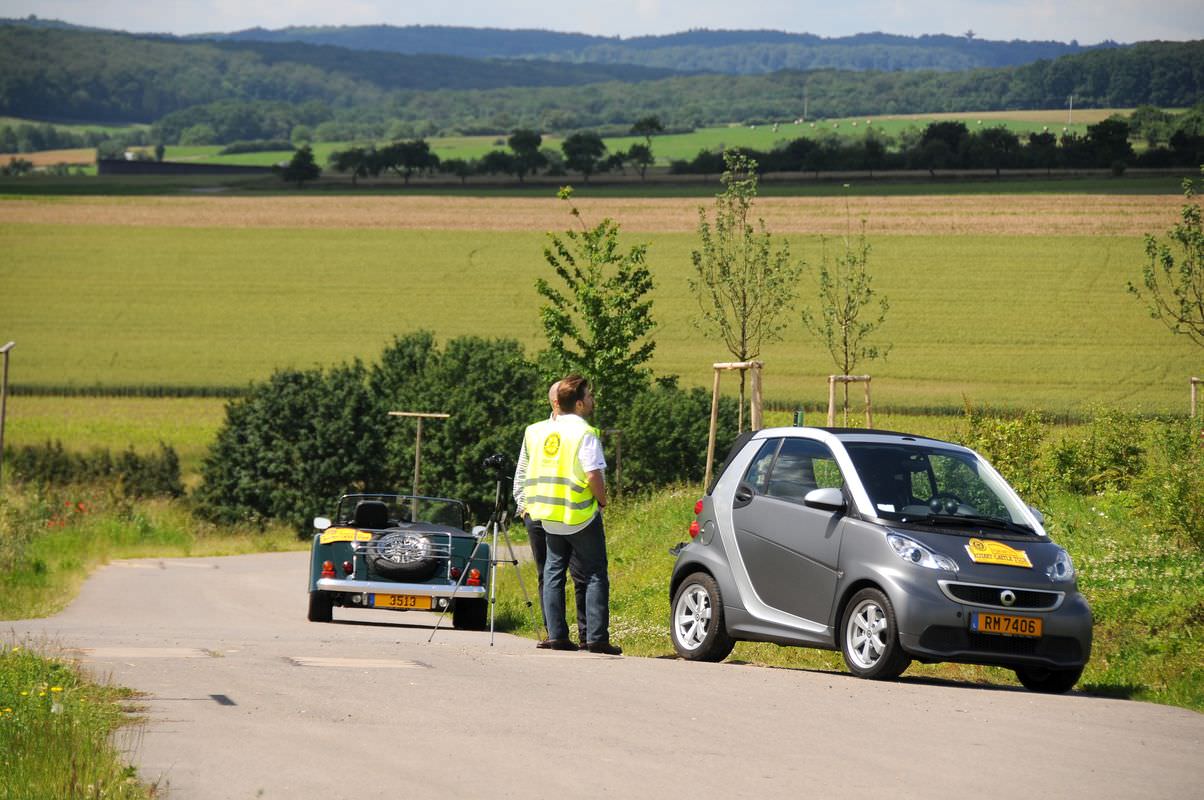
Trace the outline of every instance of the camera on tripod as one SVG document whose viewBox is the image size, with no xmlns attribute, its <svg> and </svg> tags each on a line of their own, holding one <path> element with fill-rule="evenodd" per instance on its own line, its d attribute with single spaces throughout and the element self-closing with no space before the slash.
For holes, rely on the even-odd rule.
<svg viewBox="0 0 1204 800">
<path fill-rule="evenodd" d="M 502 480 L 510 477 L 510 472 L 508 462 L 505 456 L 501 454 L 494 454 L 485 458 L 482 463 L 482 467 L 493 477 L 498 480 Z"/>
</svg>

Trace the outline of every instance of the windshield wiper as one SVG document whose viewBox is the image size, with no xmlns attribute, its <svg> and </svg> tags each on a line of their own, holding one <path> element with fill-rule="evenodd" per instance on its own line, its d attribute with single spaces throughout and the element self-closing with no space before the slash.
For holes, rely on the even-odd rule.
<svg viewBox="0 0 1204 800">
<path fill-rule="evenodd" d="M 918 523 L 925 523 L 937 525 L 958 525 L 988 527 L 1002 530 L 1019 532 L 1031 535 L 1036 533 L 1030 526 L 1001 519 L 978 515 L 961 515 L 935 514 L 929 513 L 928 515 L 903 520 Z"/>
</svg>

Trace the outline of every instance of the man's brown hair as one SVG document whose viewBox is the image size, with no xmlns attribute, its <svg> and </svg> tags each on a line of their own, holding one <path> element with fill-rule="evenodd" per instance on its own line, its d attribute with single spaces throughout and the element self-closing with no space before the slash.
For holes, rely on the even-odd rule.
<svg viewBox="0 0 1204 800">
<path fill-rule="evenodd" d="M 560 380 L 557 395 L 557 402 L 562 414 L 576 414 L 576 402 L 583 400 L 589 388 L 589 380 L 578 374 L 574 373 Z"/>
</svg>

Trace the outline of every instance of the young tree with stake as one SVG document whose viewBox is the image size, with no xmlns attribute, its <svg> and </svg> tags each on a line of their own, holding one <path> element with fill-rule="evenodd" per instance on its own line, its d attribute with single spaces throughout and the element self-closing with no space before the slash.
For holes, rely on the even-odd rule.
<svg viewBox="0 0 1204 800">
<path fill-rule="evenodd" d="M 837 253 L 830 263 L 827 250 L 827 239 L 821 242 L 822 252 L 817 277 L 817 310 L 803 309 L 802 320 L 805 328 L 825 345 L 837 370 L 843 375 L 850 375 L 859 363 L 888 356 L 892 344 L 870 344 L 868 340 L 884 324 L 889 307 L 888 298 L 878 295 L 872 287 L 872 278 L 868 269 L 869 244 L 865 234 L 865 223 L 863 219 L 859 234 L 854 238 L 850 229 L 841 240 Z M 848 416 L 848 385 L 846 381 L 843 393 L 843 412 L 846 425 Z M 846 195 L 846 214 L 849 218 L 848 201 Z"/>
<path fill-rule="evenodd" d="M 776 248 L 762 218 L 753 223 L 752 205 L 757 193 L 757 162 L 736 151 L 726 151 L 724 155 L 723 192 L 716 196 L 713 222 L 709 219 L 705 207 L 699 207 L 698 233 L 702 248 L 691 252 L 694 269 L 689 285 L 699 304 L 700 316 L 692 321 L 704 335 L 721 340 L 737 362 L 745 362 L 759 357 L 764 342 L 779 340 L 796 296 L 796 287 L 802 266 L 791 261 L 787 244 L 783 242 Z M 738 431 L 743 429 L 746 370 L 740 370 Z"/>
</svg>

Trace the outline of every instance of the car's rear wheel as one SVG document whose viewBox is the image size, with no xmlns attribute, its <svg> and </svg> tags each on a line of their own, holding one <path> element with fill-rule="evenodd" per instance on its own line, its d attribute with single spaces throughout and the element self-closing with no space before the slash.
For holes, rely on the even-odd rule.
<svg viewBox="0 0 1204 800">
<path fill-rule="evenodd" d="M 844 658 L 851 672 L 856 676 L 869 679 L 892 679 L 897 677 L 910 665 L 911 659 L 899 644 L 897 624 L 893 607 L 885 594 L 876 588 L 866 588 L 855 594 L 846 607 L 841 627 L 841 645 Z"/>
<path fill-rule="evenodd" d="M 721 661 L 730 654 L 735 643 L 726 630 L 721 597 L 717 583 L 709 574 L 698 572 L 690 575 L 683 580 L 674 596 L 670 624 L 672 641 L 679 656 L 691 660 L 713 662 Z"/>
<path fill-rule="evenodd" d="M 309 595 L 308 620 L 312 622 L 331 622 L 333 618 L 333 602 L 329 594 L 319 591 L 311 591 Z"/>
<path fill-rule="evenodd" d="M 1083 667 L 1071 669 L 1059 669 L 1036 666 L 1025 666 L 1016 668 L 1015 672 L 1022 685 L 1028 690 L 1037 692 L 1058 694 L 1067 692 L 1077 683 L 1083 671 Z"/>
<path fill-rule="evenodd" d="M 471 630 L 484 630 L 487 626 L 487 601 L 483 599 L 456 599 L 452 611 L 452 619 L 453 625 L 456 629 Z"/>
</svg>

